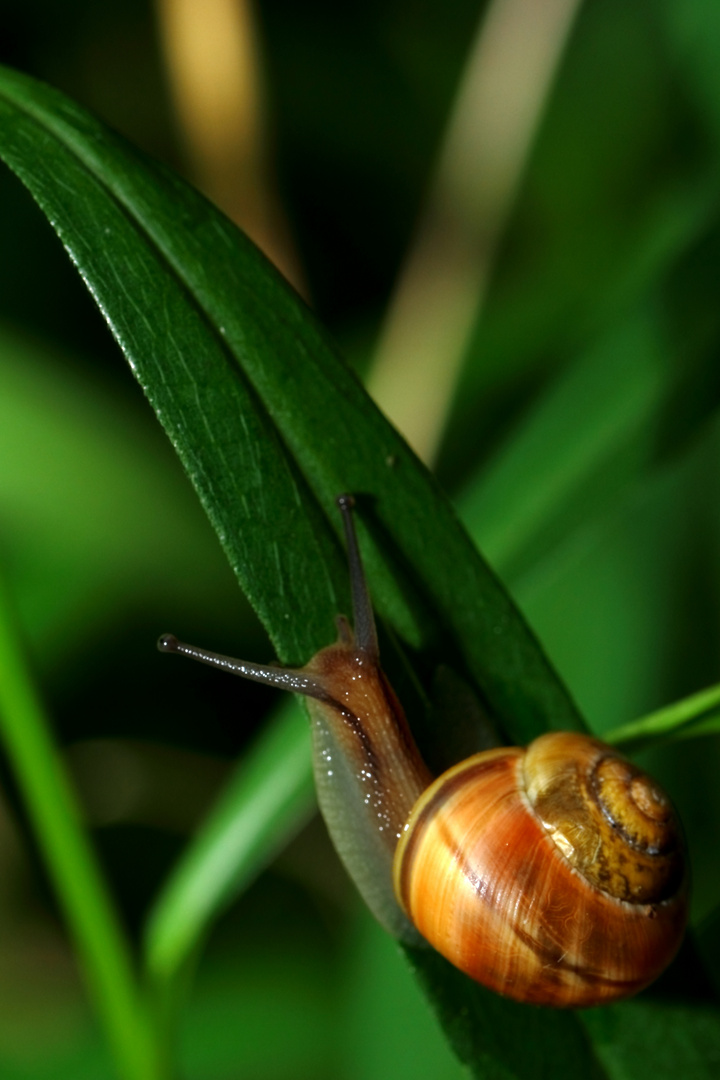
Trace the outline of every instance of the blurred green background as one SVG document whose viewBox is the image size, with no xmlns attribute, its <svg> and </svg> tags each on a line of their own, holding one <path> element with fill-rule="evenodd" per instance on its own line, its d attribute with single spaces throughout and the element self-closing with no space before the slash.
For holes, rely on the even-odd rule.
<svg viewBox="0 0 720 1080">
<path fill-rule="evenodd" d="M 488 558 L 511 588 L 594 729 L 599 733 L 720 680 L 720 499 L 720 304 L 720 8 L 711 0 L 588 0 L 579 10 L 492 266 L 486 301 L 475 321 L 435 467 Z M 259 660 L 272 655 L 181 470 L 76 272 L 25 191 L 3 168 L 0 180 L 0 551 L 33 663 L 105 871 L 133 935 L 161 881 L 273 701 L 268 692 L 156 654 L 155 638 L 167 629 L 226 652 Z M 227 130 L 224 166 L 202 155 L 169 77 L 168 1 L 0 3 L 0 60 L 60 87 L 152 154 L 203 185 L 263 239 L 266 223 L 286 264 L 357 370 L 365 372 L 425 199 L 459 79 L 484 5 L 466 0 L 388 0 L 360 5 L 260 0 L 253 9 L 262 101 L 255 109 L 261 151 L 248 168 Z M 181 1030 L 181 1058 L 189 1078 L 451 1077 L 461 1075 L 393 945 L 371 924 L 338 867 L 321 825 L 313 819 L 223 919 L 202 954 Z M 110 1066 L 8 770 L 3 766 L 0 834 L 0 1077 L 12 1079 L 110 1076 Z M 710 917 L 720 901 L 715 841 L 720 821 L 717 736 L 645 755 L 680 807 L 693 856 L 695 924 Z"/>
</svg>

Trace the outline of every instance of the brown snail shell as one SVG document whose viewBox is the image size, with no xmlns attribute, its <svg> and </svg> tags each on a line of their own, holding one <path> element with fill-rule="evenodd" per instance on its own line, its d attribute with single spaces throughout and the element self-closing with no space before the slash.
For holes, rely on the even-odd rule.
<svg viewBox="0 0 720 1080">
<path fill-rule="evenodd" d="M 503 748 L 476 755 L 447 771 L 430 786 L 414 807 L 394 860 L 396 895 L 416 928 L 450 961 L 480 983 L 517 1000 L 567 1007 L 595 1005 L 633 994 L 657 977 L 673 957 L 682 939 L 687 912 L 687 883 L 681 831 L 667 797 L 649 777 L 596 739 L 573 733 L 553 733 L 540 737 L 526 749 Z"/>
</svg>

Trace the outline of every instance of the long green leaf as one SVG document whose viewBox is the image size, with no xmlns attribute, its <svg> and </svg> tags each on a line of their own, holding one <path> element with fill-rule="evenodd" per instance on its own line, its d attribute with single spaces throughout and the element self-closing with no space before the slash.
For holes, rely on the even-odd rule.
<svg viewBox="0 0 720 1080">
<path fill-rule="evenodd" d="M 8 597 L 0 582 L 0 733 L 28 812 L 76 945 L 85 974 L 123 1076 L 130 1080 L 158 1080 L 160 1073 L 159 1053 L 135 979 L 129 950 L 91 849 L 80 824 L 80 815 L 53 742 L 48 723 L 17 640 Z"/>
<path fill-rule="evenodd" d="M 547 726 L 574 727 L 580 723 L 574 707 L 512 603 L 475 552 L 431 478 L 373 406 L 307 310 L 237 229 L 177 178 L 151 164 L 66 99 L 20 75 L 5 71 L 0 76 L 1 153 L 34 195 L 70 252 L 185 464 L 243 586 L 270 631 L 282 660 L 301 661 L 332 638 L 332 616 L 348 604 L 345 566 L 337 540 L 333 497 L 343 489 L 358 493 L 362 538 L 378 608 L 406 644 L 423 652 L 426 665 L 449 659 L 474 679 L 492 712 L 513 740 L 525 741 Z M 483 992 L 427 951 L 414 957 L 457 1048 L 479 1076 L 602 1075 L 583 1029 L 571 1015 L 534 1013 Z"/>
<path fill-rule="evenodd" d="M 606 732 L 604 736 L 608 742 L 623 746 L 634 751 L 656 745 L 661 742 L 717 733 L 720 729 L 720 686 L 715 685 L 680 700 L 650 714 Z"/>
<path fill-rule="evenodd" d="M 304 305 L 237 229 L 180 179 L 151 164 L 62 96 L 18 74 L 4 70 L 0 79 L 3 157 L 28 186 L 67 246 L 184 462 L 242 584 L 284 660 L 303 660 L 333 637 L 332 618 L 347 602 L 346 569 L 332 530 L 339 531 L 332 500 L 343 489 L 361 494 L 359 518 L 370 535 L 368 560 L 378 606 L 403 638 L 415 648 L 443 647 L 468 666 L 502 725 L 516 741 L 525 741 L 548 726 L 578 727 L 577 714 L 524 622 L 473 548 L 428 474 L 373 405 Z"/>
</svg>

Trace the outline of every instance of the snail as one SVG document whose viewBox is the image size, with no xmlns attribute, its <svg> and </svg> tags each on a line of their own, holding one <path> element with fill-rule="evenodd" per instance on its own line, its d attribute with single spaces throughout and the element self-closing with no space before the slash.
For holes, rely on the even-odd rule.
<svg viewBox="0 0 720 1080">
<path fill-rule="evenodd" d="M 161 651 L 180 653 L 235 674 L 308 696 L 312 729 L 314 766 L 319 804 L 340 857 L 371 910 L 392 934 L 410 945 L 426 941 L 471 978 L 517 1001 L 561 1007 L 589 1007 L 632 995 L 655 979 L 673 958 L 682 940 L 688 905 L 688 874 L 681 829 L 667 796 L 652 779 L 601 741 L 578 733 L 553 732 L 540 736 L 526 748 L 502 747 L 478 753 L 433 779 L 417 748 L 404 713 L 379 664 L 377 634 L 352 517 L 353 497 L 344 494 L 336 500 L 343 516 L 351 574 L 353 629 L 344 616 L 337 616 L 338 639 L 298 670 L 240 661 L 182 643 L 168 633 L 157 642 Z"/>
</svg>

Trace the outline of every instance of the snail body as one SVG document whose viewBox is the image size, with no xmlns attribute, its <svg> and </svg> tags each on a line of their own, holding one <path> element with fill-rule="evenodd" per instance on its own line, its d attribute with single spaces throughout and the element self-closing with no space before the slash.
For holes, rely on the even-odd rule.
<svg viewBox="0 0 720 1080">
<path fill-rule="evenodd" d="M 188 646 L 167 634 L 158 641 L 161 650 L 181 653 L 248 678 L 307 695 L 312 728 L 314 768 L 319 804 L 337 851 L 371 910 L 392 934 L 411 945 L 426 940 L 458 968 L 487 987 L 520 1001 L 563 1007 L 591 1006 L 633 994 L 655 979 L 676 954 L 687 918 L 687 872 L 681 830 L 667 797 L 653 780 L 605 744 L 583 734 L 556 732 L 541 736 L 526 748 L 502 747 L 476 754 L 433 779 L 416 746 L 403 711 L 380 666 L 375 626 L 356 540 L 349 495 L 337 500 L 343 515 L 351 569 L 354 627 L 339 615 L 337 642 L 320 651 L 301 670 L 247 663 Z"/>
</svg>

